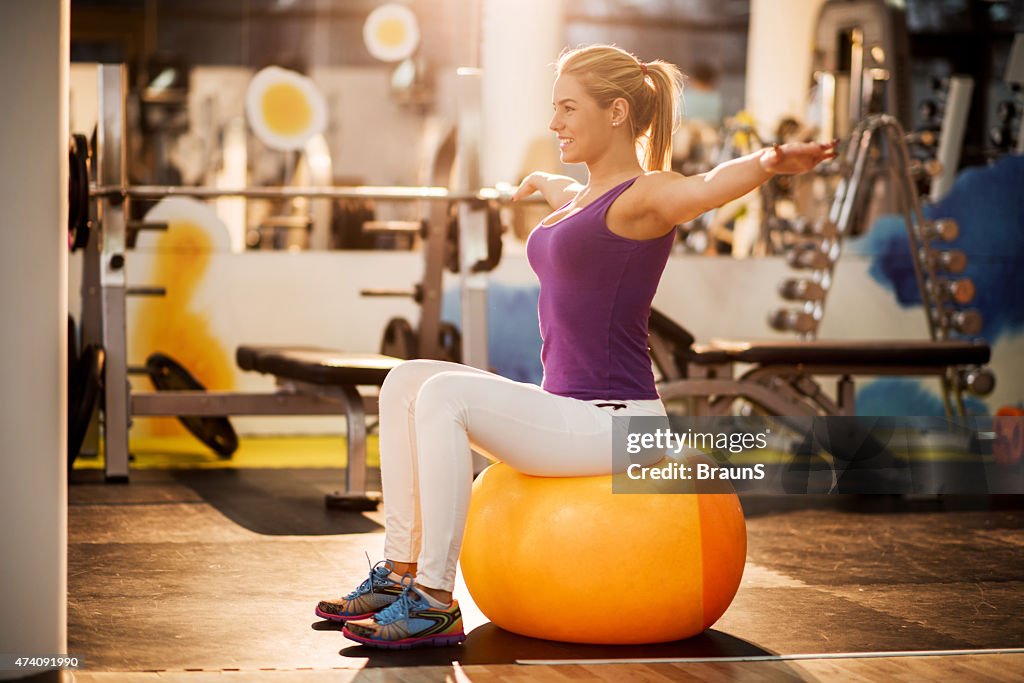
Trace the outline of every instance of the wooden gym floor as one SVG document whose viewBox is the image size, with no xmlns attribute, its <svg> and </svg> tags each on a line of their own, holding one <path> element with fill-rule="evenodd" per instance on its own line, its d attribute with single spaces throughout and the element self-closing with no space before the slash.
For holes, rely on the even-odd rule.
<svg viewBox="0 0 1024 683">
<path fill-rule="evenodd" d="M 459 648 L 382 653 L 345 640 L 336 626 L 313 616 L 315 600 L 349 591 L 368 572 L 364 552 L 377 559 L 383 546 L 382 515 L 326 511 L 321 498 L 343 480 L 339 468 L 138 470 L 129 485 L 105 485 L 97 470 L 75 470 L 69 492 L 69 653 L 84 657 L 88 667 L 74 674 L 74 681 L 338 681 L 795 680 L 1022 680 L 1024 653 L 963 654 L 967 651 L 1024 649 L 1024 505 L 1016 498 L 918 500 L 797 496 L 744 498 L 750 544 L 744 580 L 731 608 L 709 633 L 678 643 L 641 647 L 576 646 L 527 639 L 496 629 L 474 608 L 464 588 L 457 591 L 466 616 L 467 642 Z M 943 656 L 896 656 L 907 651 L 957 652 Z M 639 576 L 637 591 L 648 584 Z"/>
</svg>

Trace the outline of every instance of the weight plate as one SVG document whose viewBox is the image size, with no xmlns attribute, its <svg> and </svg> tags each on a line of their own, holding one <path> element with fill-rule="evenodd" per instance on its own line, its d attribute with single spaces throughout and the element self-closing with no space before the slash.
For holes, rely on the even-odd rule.
<svg viewBox="0 0 1024 683">
<path fill-rule="evenodd" d="M 222 458 L 229 458 L 238 448 L 238 437 L 229 420 L 223 416 L 217 417 L 179 416 L 180 421 L 190 433 Z M 154 386 L 161 391 L 205 391 L 205 387 L 182 366 L 167 355 L 160 353 L 154 353 L 147 358 L 146 365 L 147 372 Z"/>
<path fill-rule="evenodd" d="M 87 138 L 80 134 L 74 134 L 69 145 L 69 197 L 68 230 L 68 244 L 71 251 L 85 247 L 88 242 L 90 226 L 89 181 L 89 146 Z"/>
<path fill-rule="evenodd" d="M 398 317 L 390 319 L 385 328 L 381 344 L 381 354 L 384 355 L 407 360 L 418 357 L 418 336 L 409 321 L 404 318 Z"/>
<path fill-rule="evenodd" d="M 79 453 L 101 390 L 105 358 L 104 350 L 100 346 L 88 345 L 83 350 L 73 365 L 69 365 L 68 410 L 68 468 L 71 469 Z"/>
</svg>

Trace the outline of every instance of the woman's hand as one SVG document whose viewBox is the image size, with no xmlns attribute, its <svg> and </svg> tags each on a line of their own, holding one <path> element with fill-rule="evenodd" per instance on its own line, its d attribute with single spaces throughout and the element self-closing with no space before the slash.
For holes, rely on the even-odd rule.
<svg viewBox="0 0 1024 683">
<path fill-rule="evenodd" d="M 775 144 L 772 148 L 762 153 L 759 162 L 762 169 L 767 172 L 778 174 L 797 174 L 809 171 L 822 162 L 835 158 L 838 141 L 834 140 L 828 143 L 788 143 L 784 145 Z"/>
<path fill-rule="evenodd" d="M 514 202 L 525 198 L 536 192 L 542 191 L 539 183 L 540 179 L 535 171 L 525 177 L 510 199 Z"/>
</svg>

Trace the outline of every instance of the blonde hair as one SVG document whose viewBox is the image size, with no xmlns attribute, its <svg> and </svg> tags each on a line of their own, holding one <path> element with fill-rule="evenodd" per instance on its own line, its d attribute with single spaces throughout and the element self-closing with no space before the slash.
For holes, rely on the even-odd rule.
<svg viewBox="0 0 1024 683">
<path fill-rule="evenodd" d="M 588 93 L 603 108 L 609 107 L 616 98 L 624 98 L 629 104 L 629 121 L 634 138 L 643 154 L 642 164 L 647 171 L 669 170 L 671 162 L 672 135 L 679 120 L 679 104 L 683 78 L 677 66 L 661 60 L 644 63 L 631 54 L 617 47 L 606 45 L 593 45 L 562 51 L 556 66 L 556 76 L 571 74 L 578 78 Z"/>
</svg>

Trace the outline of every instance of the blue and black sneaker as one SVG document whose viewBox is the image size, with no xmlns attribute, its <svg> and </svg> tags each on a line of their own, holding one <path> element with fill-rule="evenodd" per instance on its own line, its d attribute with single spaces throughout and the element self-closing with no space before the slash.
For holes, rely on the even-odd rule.
<svg viewBox="0 0 1024 683">
<path fill-rule="evenodd" d="M 405 649 L 428 646 L 439 647 L 458 645 L 465 640 L 462 617 L 458 602 L 454 599 L 450 606 L 440 608 L 432 606 L 424 595 L 412 586 L 412 580 L 409 576 L 409 581 L 400 597 L 388 607 L 365 619 L 347 621 L 342 632 L 349 639 L 368 646 L 390 649 Z"/>
<path fill-rule="evenodd" d="M 343 597 L 333 600 L 324 600 L 319 602 L 315 610 L 316 615 L 325 619 L 341 622 L 369 617 L 397 601 L 405 589 L 404 585 L 390 577 L 393 566 L 390 561 L 382 561 L 373 566 L 368 577 L 354 590 Z"/>
</svg>

